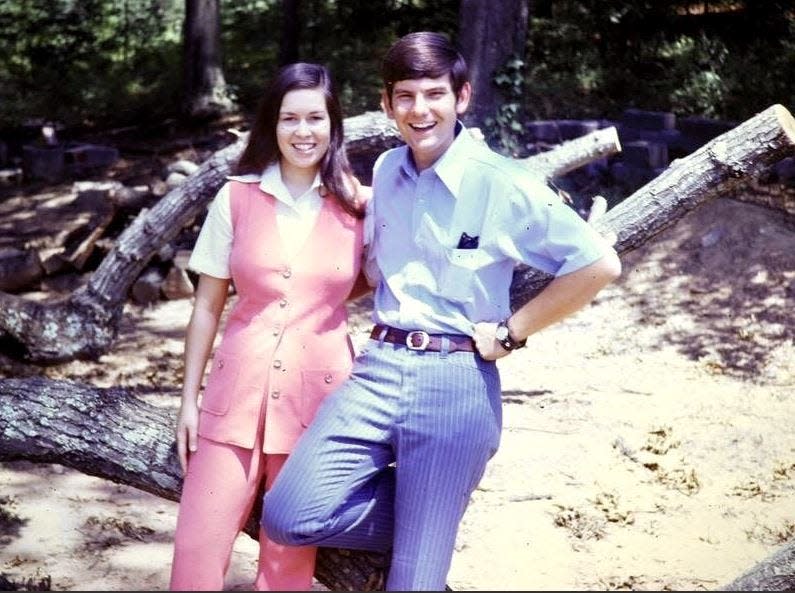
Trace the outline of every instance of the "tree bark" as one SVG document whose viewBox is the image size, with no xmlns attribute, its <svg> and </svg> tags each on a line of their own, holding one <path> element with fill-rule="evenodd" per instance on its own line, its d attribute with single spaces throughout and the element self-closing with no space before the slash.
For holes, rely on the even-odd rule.
<svg viewBox="0 0 795 593">
<path fill-rule="evenodd" d="M 755 565 L 736 579 L 720 588 L 721 591 L 795 591 L 795 541 L 789 541 L 772 554 Z"/>
<path fill-rule="evenodd" d="M 0 328 L 21 345 L 22 357 L 41 364 L 52 364 L 74 359 L 95 359 L 110 349 L 116 337 L 123 307 L 133 285 L 162 245 L 174 239 L 181 230 L 203 212 L 225 180 L 245 145 L 245 135 L 236 142 L 217 152 L 183 183 L 167 194 L 152 209 L 142 211 L 133 222 L 118 238 L 113 248 L 95 270 L 87 284 L 67 298 L 53 302 L 39 302 L 0 292 Z M 378 153 L 400 143 L 396 130 L 381 112 L 372 112 L 345 119 L 346 146 L 355 169 L 367 173 Z M 615 129 L 572 141 L 573 146 L 566 145 L 537 157 L 527 159 L 526 164 L 532 168 L 537 159 L 539 175 L 551 176 L 578 164 L 616 152 L 619 148 Z M 362 182 L 369 183 L 370 174 L 362 175 Z M 564 158 L 555 161 L 554 154 L 560 154 Z"/>
<path fill-rule="evenodd" d="M 301 0 L 282 0 L 281 4 L 282 16 L 282 23 L 278 62 L 282 66 L 290 63 L 299 61 L 299 52 L 301 28 Z"/>
<path fill-rule="evenodd" d="M 185 0 L 185 18 L 183 24 L 183 66 L 184 78 L 183 82 L 184 110 L 188 116 L 195 118 L 212 118 L 234 110 L 234 103 L 229 94 L 222 69 L 220 34 L 220 0 Z"/>
<path fill-rule="evenodd" d="M 458 44 L 468 64 L 474 100 L 464 118 L 465 123 L 472 126 L 483 127 L 487 118 L 495 116 L 498 106 L 504 99 L 494 81 L 495 72 L 501 68 L 514 56 L 524 59 L 529 15 L 528 0 L 461 0 L 459 9 Z"/>
</svg>

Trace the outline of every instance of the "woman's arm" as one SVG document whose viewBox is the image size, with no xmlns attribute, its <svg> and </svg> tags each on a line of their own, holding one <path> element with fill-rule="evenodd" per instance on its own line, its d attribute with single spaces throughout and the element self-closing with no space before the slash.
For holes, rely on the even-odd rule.
<svg viewBox="0 0 795 593">
<path fill-rule="evenodd" d="M 217 278 L 202 273 L 200 276 L 191 317 L 187 327 L 184 352 L 184 372 L 181 404 L 177 422 L 176 436 L 180 464 L 184 474 L 187 470 L 188 453 L 196 451 L 197 445 L 198 411 L 198 399 L 205 368 L 213 346 L 219 323 L 226 301 L 230 280 Z"/>
</svg>

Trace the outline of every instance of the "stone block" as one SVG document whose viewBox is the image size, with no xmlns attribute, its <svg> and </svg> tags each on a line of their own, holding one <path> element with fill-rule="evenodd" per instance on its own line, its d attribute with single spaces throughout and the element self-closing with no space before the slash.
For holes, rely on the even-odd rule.
<svg viewBox="0 0 795 593">
<path fill-rule="evenodd" d="M 79 144 L 66 148 L 65 153 L 65 163 L 67 171 L 71 174 L 77 176 L 84 175 L 101 171 L 115 163 L 119 158 L 119 153 L 118 149 L 106 146 L 89 144 Z"/>
<path fill-rule="evenodd" d="M 677 127 L 675 114 L 671 112 L 650 111 L 632 108 L 624 110 L 621 120 L 622 125 L 641 130 L 659 130 L 674 129 Z"/>
<path fill-rule="evenodd" d="M 65 150 L 63 145 L 49 146 L 42 146 L 33 144 L 23 145 L 23 172 L 26 179 L 33 180 L 41 180 L 52 183 L 60 182 L 63 179 L 65 171 Z"/>
</svg>

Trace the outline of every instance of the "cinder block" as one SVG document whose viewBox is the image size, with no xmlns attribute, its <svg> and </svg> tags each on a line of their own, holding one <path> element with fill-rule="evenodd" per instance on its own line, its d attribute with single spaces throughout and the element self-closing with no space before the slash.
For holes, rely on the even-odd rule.
<svg viewBox="0 0 795 593">
<path fill-rule="evenodd" d="M 628 164 L 639 167 L 654 169 L 664 167 L 668 165 L 668 145 L 661 143 L 639 140 L 625 143 L 622 150 L 622 160 Z"/>
<path fill-rule="evenodd" d="M 89 144 L 79 144 L 67 148 L 65 152 L 65 162 L 67 170 L 72 174 L 77 175 L 81 175 L 102 170 L 110 166 L 118 160 L 119 156 L 119 152 L 116 148 L 105 146 Z"/>
<path fill-rule="evenodd" d="M 534 120 L 526 123 L 525 127 L 528 134 L 533 141 L 539 141 L 554 144 L 560 143 L 561 139 L 559 130 L 556 122 L 552 120 Z"/>
<path fill-rule="evenodd" d="M 690 116 L 680 119 L 677 127 L 683 134 L 701 142 L 702 144 L 736 127 L 736 123 L 724 121 L 698 116 Z"/>
<path fill-rule="evenodd" d="M 652 111 L 630 108 L 623 112 L 621 120 L 623 125 L 641 130 L 663 130 L 676 128 L 676 117 L 674 113 L 669 112 Z"/>
<path fill-rule="evenodd" d="M 599 129 L 599 121 L 595 120 L 557 120 L 557 124 L 561 139 L 565 141 L 583 136 L 596 131 Z"/>
</svg>

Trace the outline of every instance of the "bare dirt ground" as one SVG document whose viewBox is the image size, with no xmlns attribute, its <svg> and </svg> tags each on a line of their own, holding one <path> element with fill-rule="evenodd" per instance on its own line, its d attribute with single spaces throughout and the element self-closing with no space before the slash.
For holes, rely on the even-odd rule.
<svg viewBox="0 0 795 593">
<path fill-rule="evenodd" d="M 708 590 L 720 588 L 795 536 L 795 359 L 793 305 L 795 293 L 795 232 L 779 214 L 765 208 L 722 198 L 705 205 L 643 247 L 623 256 L 624 276 L 583 312 L 533 337 L 526 348 L 501 361 L 504 393 L 503 443 L 473 497 L 461 527 L 448 583 L 457 590 Z M 0 572 L 17 581 L 48 579 L 52 590 L 166 590 L 177 504 L 59 466 L 15 462 L 0 465 Z M 38 373 L 102 386 L 123 385 L 152 403 L 177 408 L 182 342 L 191 304 L 184 299 L 145 307 L 127 306 L 118 346 L 96 363 L 74 362 L 42 370 L 0 364 L 0 374 Z M 235 549 L 226 590 L 247 590 L 254 573 L 256 543 L 242 535 Z M 367 298 L 352 307 L 354 337 L 360 344 L 369 326 Z"/>
</svg>

